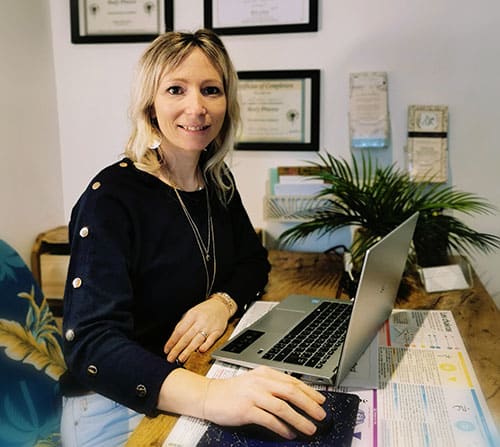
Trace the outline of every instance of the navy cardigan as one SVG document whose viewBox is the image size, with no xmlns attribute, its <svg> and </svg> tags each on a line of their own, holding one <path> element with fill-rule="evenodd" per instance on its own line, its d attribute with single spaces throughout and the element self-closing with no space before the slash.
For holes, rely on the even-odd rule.
<svg viewBox="0 0 500 447">
<path fill-rule="evenodd" d="M 93 390 L 140 413 L 155 415 L 160 388 L 167 375 L 178 366 L 167 362 L 163 346 L 183 314 L 205 298 L 206 275 L 198 245 L 173 189 L 154 176 L 137 169 L 130 160 L 124 159 L 101 171 L 90 183 L 73 209 L 69 226 L 71 250 L 71 257 L 64 298 L 64 354 L 69 369 L 60 382 L 66 396 Z M 238 303 L 239 314 L 252 301 L 257 299 L 266 285 L 270 268 L 267 254 L 253 228 L 237 191 L 229 204 L 224 207 L 212 193 L 210 199 L 214 225 L 216 258 L 216 276 L 212 292 L 225 291 Z M 206 192 L 202 191 L 179 193 L 204 237 L 207 233 Z"/>
</svg>

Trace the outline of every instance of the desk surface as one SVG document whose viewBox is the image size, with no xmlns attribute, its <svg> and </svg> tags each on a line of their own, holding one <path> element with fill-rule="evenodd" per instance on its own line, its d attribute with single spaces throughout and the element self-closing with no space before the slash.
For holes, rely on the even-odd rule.
<svg viewBox="0 0 500 447">
<path fill-rule="evenodd" d="M 453 314 L 472 363 L 483 393 L 496 425 L 500 427 L 500 395 L 499 391 L 500 371 L 500 361 L 495 345 L 500 336 L 500 313 L 495 304 L 477 277 L 474 277 L 474 286 L 470 289 L 458 291 L 428 294 L 409 278 L 411 292 L 407 299 L 398 299 L 396 308 L 432 310 L 450 310 Z M 269 301 L 280 301 L 291 293 L 313 294 L 322 297 L 336 297 L 340 279 L 341 264 L 338 258 L 320 253 L 307 253 L 270 250 L 269 257 L 272 267 L 268 286 L 263 299 Z M 155 418 L 144 417 L 132 435 L 126 446 L 152 446 L 160 447 L 169 432 L 177 420 L 175 416 L 161 414 Z M 205 374 L 211 365 L 209 353 L 193 355 L 186 364 L 186 368 Z M 235 325 L 230 325 L 217 346 L 227 339 Z"/>
</svg>

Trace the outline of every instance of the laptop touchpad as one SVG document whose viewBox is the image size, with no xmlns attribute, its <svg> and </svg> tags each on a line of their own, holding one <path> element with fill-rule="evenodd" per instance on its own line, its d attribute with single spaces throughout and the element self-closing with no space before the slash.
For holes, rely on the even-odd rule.
<svg viewBox="0 0 500 447">
<path fill-rule="evenodd" d="M 259 330 L 263 330 L 268 333 L 271 332 L 277 332 L 282 333 L 286 332 L 290 329 L 303 318 L 305 312 L 301 311 L 281 310 L 275 310 L 265 315 L 254 327 L 254 329 Z"/>
</svg>

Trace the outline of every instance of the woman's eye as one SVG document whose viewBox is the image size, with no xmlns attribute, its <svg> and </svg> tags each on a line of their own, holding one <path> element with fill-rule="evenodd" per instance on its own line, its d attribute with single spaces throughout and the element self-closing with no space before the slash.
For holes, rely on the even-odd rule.
<svg viewBox="0 0 500 447">
<path fill-rule="evenodd" d="M 210 87 L 205 87 L 203 90 L 203 94 L 212 96 L 215 95 L 219 95 L 221 94 L 221 90 L 219 87 L 213 86 L 208 86 Z"/>
<path fill-rule="evenodd" d="M 172 95 L 178 95 L 182 93 L 182 88 L 179 86 L 172 86 L 167 89 L 167 92 Z"/>
</svg>

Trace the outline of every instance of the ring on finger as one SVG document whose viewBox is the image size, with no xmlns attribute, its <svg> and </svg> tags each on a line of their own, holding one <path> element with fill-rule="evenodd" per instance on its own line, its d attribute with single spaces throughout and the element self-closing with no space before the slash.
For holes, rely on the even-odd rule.
<svg viewBox="0 0 500 447">
<path fill-rule="evenodd" d="M 203 331 L 199 331 L 198 333 L 202 335 L 205 339 L 206 341 L 207 339 L 209 334 L 207 332 Z"/>
</svg>

